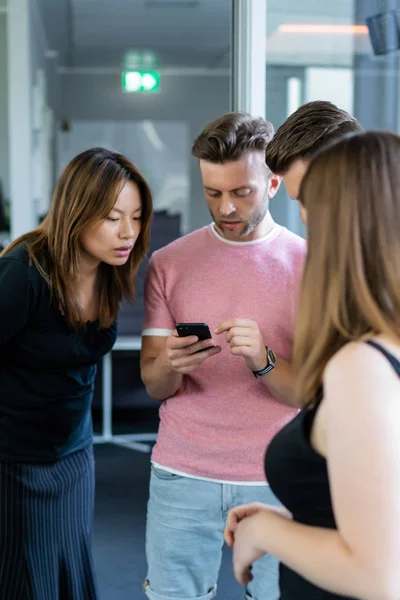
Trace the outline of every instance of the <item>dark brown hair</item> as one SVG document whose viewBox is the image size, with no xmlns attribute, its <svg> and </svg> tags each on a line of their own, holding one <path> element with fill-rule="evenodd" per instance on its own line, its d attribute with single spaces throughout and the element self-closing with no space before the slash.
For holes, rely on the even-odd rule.
<svg viewBox="0 0 400 600">
<path fill-rule="evenodd" d="M 273 125 L 269 122 L 261 118 L 255 118 L 246 113 L 238 112 L 232 112 L 222 116 L 208 124 L 194 142 L 192 149 L 192 155 L 200 160 L 204 160 L 213 163 L 222 163 L 240 160 L 245 154 L 251 151 L 259 151 L 264 152 L 273 135 L 274 131 Z"/>
<path fill-rule="evenodd" d="M 320 151 L 348 133 L 359 132 L 363 130 L 359 122 L 345 111 L 327 101 L 315 101 L 304 104 L 288 117 L 288 118 L 277 130 L 275 135 L 266 150 L 266 163 L 272 172 L 279 175 L 284 175 L 291 166 L 293 162 L 299 159 L 311 160 Z"/>
<path fill-rule="evenodd" d="M 149 243 L 152 212 L 152 195 L 148 183 L 134 164 L 123 155 L 101 148 L 92 148 L 78 155 L 67 165 L 56 184 L 49 212 L 41 224 L 34 230 L 16 239 L 3 251 L 2 255 L 6 254 L 21 243 L 26 243 L 30 257 L 48 284 L 53 300 L 62 312 L 71 327 L 76 328 L 83 324 L 84 319 L 76 297 L 76 283 L 78 279 L 81 250 L 80 241 L 83 230 L 88 226 L 108 216 L 117 200 L 119 194 L 126 182 L 132 182 L 138 187 L 142 203 L 141 231 L 127 262 L 121 266 L 113 266 L 101 262 L 98 273 L 99 305 L 99 324 L 103 327 L 109 326 L 116 318 L 123 298 L 132 299 L 135 294 L 135 278 L 138 268 L 148 249 Z"/>
<path fill-rule="evenodd" d="M 295 341 L 294 358 L 298 398 L 301 405 L 313 398 L 322 383 L 325 367 L 334 354 L 350 341 L 362 339 L 365 335 L 385 334 L 400 339 L 400 136 L 385 132 L 367 132 L 348 136 L 324 151 L 313 160 L 302 182 L 299 198 L 307 210 L 308 250 L 304 273 Z"/>
</svg>

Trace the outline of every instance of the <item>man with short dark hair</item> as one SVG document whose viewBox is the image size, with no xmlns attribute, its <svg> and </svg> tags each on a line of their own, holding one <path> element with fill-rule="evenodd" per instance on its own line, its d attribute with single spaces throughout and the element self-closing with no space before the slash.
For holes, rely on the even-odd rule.
<svg viewBox="0 0 400 600">
<path fill-rule="evenodd" d="M 274 222 L 267 207 L 280 185 L 280 178 L 272 174 L 265 164 L 265 151 L 274 132 L 270 122 L 240 113 L 231 113 L 209 123 L 194 143 L 192 153 L 199 161 L 207 204 L 214 222 L 179 239 L 153 254 L 149 265 L 145 290 L 145 314 L 141 360 L 142 378 L 150 396 L 161 401 L 159 434 L 153 451 L 146 539 L 148 574 L 144 589 L 150 600 L 209 600 L 215 596 L 223 542 L 223 533 L 227 511 L 235 505 L 254 501 L 276 503 L 263 474 L 264 447 L 275 433 L 296 414 L 291 363 L 296 295 L 305 254 L 305 241 Z M 273 557 L 266 556 L 256 563 L 245 598 L 256 600 L 277 600 L 277 563 Z M 178 337 L 175 324 L 184 322 L 208 323 L 214 339 L 199 342 L 196 337 Z"/>
<path fill-rule="evenodd" d="M 277 130 L 272 140 L 268 145 L 266 151 L 266 162 L 271 171 L 276 174 L 282 176 L 289 197 L 294 200 L 298 200 L 300 185 L 310 162 L 321 150 L 348 134 L 362 131 L 362 127 L 356 119 L 342 109 L 327 101 L 313 101 L 300 106 Z M 304 207 L 299 202 L 301 218 L 305 221 L 306 215 Z"/>
</svg>

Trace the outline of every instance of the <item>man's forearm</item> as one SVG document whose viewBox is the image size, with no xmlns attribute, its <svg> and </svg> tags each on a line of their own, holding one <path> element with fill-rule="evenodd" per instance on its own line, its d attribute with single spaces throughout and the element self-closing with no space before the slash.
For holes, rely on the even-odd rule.
<svg viewBox="0 0 400 600">
<path fill-rule="evenodd" d="M 182 381 L 183 375 L 167 368 L 161 356 L 154 358 L 148 358 L 142 363 L 141 370 L 141 376 L 146 388 L 146 390 L 150 397 L 156 400 L 162 401 L 174 395 L 180 388 Z"/>
<path fill-rule="evenodd" d="M 277 362 L 276 367 L 266 374 L 261 377 L 262 381 L 276 399 L 289 406 L 296 406 L 294 377 L 292 364 L 277 356 Z"/>
</svg>

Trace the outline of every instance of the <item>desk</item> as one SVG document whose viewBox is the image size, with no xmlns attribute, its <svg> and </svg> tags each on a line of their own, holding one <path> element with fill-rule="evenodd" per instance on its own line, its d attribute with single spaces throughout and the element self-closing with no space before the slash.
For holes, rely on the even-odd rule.
<svg viewBox="0 0 400 600">
<path fill-rule="evenodd" d="M 118 351 L 135 351 L 139 352 L 141 349 L 141 336 L 119 336 L 116 341 L 110 353 L 106 354 L 102 360 L 102 434 L 94 436 L 94 443 L 111 443 L 142 452 L 147 453 L 151 452 L 152 446 L 148 442 L 153 442 L 156 438 L 157 433 L 126 434 L 114 435 L 112 431 L 112 353 Z"/>
</svg>

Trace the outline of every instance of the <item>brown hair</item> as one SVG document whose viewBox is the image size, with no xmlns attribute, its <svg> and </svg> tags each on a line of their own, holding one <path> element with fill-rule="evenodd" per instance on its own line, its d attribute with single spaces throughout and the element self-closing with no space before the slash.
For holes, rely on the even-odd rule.
<svg viewBox="0 0 400 600">
<path fill-rule="evenodd" d="M 334 354 L 349 341 L 361 339 L 365 335 L 383 333 L 400 338 L 400 136 L 385 132 L 368 132 L 346 137 L 316 157 L 309 167 L 301 186 L 300 197 L 307 211 L 308 251 L 303 280 L 295 341 L 294 359 L 297 382 L 298 399 L 302 405 L 314 396 L 322 383 L 325 367 Z"/>
<path fill-rule="evenodd" d="M 315 101 L 304 104 L 288 117 L 288 118 L 277 130 L 275 135 L 266 150 L 266 163 L 272 172 L 279 175 L 284 175 L 294 162 L 299 159 L 311 160 L 320 151 L 348 133 L 361 132 L 362 128 L 358 121 L 346 112 L 328 101 Z"/>
<path fill-rule="evenodd" d="M 274 131 L 273 125 L 269 122 L 261 118 L 255 118 L 246 113 L 238 112 L 232 112 L 222 116 L 208 124 L 194 142 L 192 149 L 192 155 L 200 160 L 204 160 L 209 162 L 222 164 L 227 162 L 240 160 L 245 154 L 251 151 L 259 151 L 264 152 L 273 135 Z"/>
<path fill-rule="evenodd" d="M 134 164 L 123 155 L 101 148 L 92 148 L 78 155 L 67 165 L 56 184 L 50 209 L 44 220 L 35 230 L 23 235 L 14 241 L 3 251 L 2 255 L 6 254 L 21 243 L 26 243 L 30 257 L 48 284 L 52 297 L 71 327 L 76 328 L 83 324 L 84 320 L 75 293 L 75 287 L 78 276 L 81 250 L 80 243 L 82 231 L 88 226 L 106 217 L 112 209 L 123 186 L 129 181 L 138 186 L 142 202 L 141 230 L 132 252 L 127 262 L 121 266 L 114 266 L 103 263 L 99 265 L 98 278 L 100 299 L 99 306 L 99 324 L 103 327 L 110 326 L 117 316 L 123 298 L 132 299 L 135 294 L 135 278 L 138 268 L 148 249 L 149 243 L 152 212 L 152 195 L 148 183 Z"/>
</svg>

